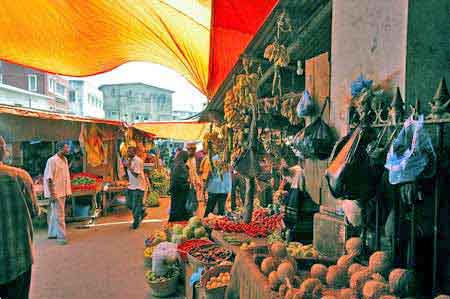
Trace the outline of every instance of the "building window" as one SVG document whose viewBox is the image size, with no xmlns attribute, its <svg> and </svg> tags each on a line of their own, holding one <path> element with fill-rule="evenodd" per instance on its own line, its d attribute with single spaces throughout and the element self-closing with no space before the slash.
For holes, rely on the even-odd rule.
<svg viewBox="0 0 450 299">
<path fill-rule="evenodd" d="M 71 102 L 75 102 L 76 100 L 76 92 L 74 91 L 70 91 L 69 94 L 69 101 Z"/>
<path fill-rule="evenodd" d="M 53 92 L 54 94 L 55 90 L 55 83 L 56 83 L 54 79 L 50 78 L 48 80 L 49 91 Z"/>
<path fill-rule="evenodd" d="M 28 75 L 28 90 L 31 91 L 36 92 L 37 90 L 37 76 L 33 74 L 34 75 L 29 74 L 31 75 Z"/>
<path fill-rule="evenodd" d="M 65 91 L 66 89 L 64 85 L 57 83 L 56 84 L 56 94 L 57 94 L 61 96 L 65 96 Z"/>
</svg>

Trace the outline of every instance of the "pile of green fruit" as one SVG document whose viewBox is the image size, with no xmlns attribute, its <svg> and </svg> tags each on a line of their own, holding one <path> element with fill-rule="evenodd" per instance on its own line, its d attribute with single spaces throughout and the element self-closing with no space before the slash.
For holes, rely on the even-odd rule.
<svg viewBox="0 0 450 299">
<path fill-rule="evenodd" d="M 71 181 L 72 185 L 78 186 L 76 185 L 91 185 L 96 183 L 96 180 L 92 178 L 80 176 L 75 178 Z"/>
<path fill-rule="evenodd" d="M 180 244 L 188 240 L 193 239 L 197 239 L 208 238 L 208 234 L 205 227 L 203 225 L 201 218 L 197 216 L 195 216 L 189 219 L 188 225 L 183 228 L 181 225 L 177 224 L 173 226 L 172 231 L 172 237 L 171 241 L 174 243 Z"/>
<path fill-rule="evenodd" d="M 164 168 L 155 168 L 150 172 L 149 177 L 150 183 L 151 181 L 152 190 L 156 192 L 160 195 L 165 195 L 168 193 L 170 185 L 170 181 L 169 176 L 167 172 Z"/>
<path fill-rule="evenodd" d="M 176 265 L 172 265 L 169 270 L 165 275 L 161 276 L 156 275 L 156 273 L 150 270 L 146 272 L 145 276 L 148 282 L 155 283 L 161 283 L 171 279 L 179 275 L 180 273 L 180 268 Z"/>
<path fill-rule="evenodd" d="M 158 207 L 160 204 L 159 200 L 160 194 L 159 196 L 158 192 L 151 190 L 153 191 L 149 191 L 145 200 L 145 206 L 148 207 Z"/>
</svg>

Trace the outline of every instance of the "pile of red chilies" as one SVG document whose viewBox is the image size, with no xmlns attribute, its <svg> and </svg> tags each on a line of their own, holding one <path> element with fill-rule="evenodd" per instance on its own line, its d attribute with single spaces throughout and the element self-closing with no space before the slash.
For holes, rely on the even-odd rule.
<svg viewBox="0 0 450 299">
<path fill-rule="evenodd" d="M 229 233 L 244 233 L 252 237 L 259 238 L 266 237 L 274 231 L 283 228 L 283 215 L 281 214 L 269 216 L 265 210 L 259 209 L 254 212 L 252 222 L 248 223 L 235 222 L 225 217 L 224 218 L 216 219 L 211 221 L 207 220 L 204 222 L 214 230 L 220 230 Z"/>
</svg>

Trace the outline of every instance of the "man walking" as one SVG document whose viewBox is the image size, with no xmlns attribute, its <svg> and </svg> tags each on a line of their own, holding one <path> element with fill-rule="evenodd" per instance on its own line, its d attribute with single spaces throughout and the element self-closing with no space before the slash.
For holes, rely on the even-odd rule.
<svg viewBox="0 0 450 299">
<path fill-rule="evenodd" d="M 60 141 L 56 145 L 57 154 L 48 159 L 44 173 L 44 195 L 50 202 L 50 211 L 48 217 L 48 239 L 57 239 L 57 242 L 61 245 L 65 245 L 68 243 L 66 234 L 65 213 L 65 203 L 67 198 L 72 194 L 71 189 L 71 184 L 68 161 L 66 157 L 70 153 L 70 148 L 67 142 Z"/>
<path fill-rule="evenodd" d="M 129 160 L 124 162 L 124 166 L 127 168 L 128 178 L 129 178 L 128 195 L 129 206 L 132 212 L 133 218 L 133 223 L 131 227 L 133 229 L 137 229 L 145 215 L 143 208 L 143 201 L 144 193 L 147 188 L 147 183 L 144 172 L 144 163 L 141 158 L 136 155 L 136 147 L 128 147 L 128 156 Z"/>
<path fill-rule="evenodd" d="M 3 164 L 6 152 L 6 144 L 0 135 L 0 234 L 1 238 L 0 247 L 0 298 L 7 299 L 27 299 L 29 294 L 33 256 L 32 252 L 33 230 L 31 218 L 35 215 L 38 210 L 36 205 L 36 201 L 32 187 L 32 180 L 30 176 L 26 171 Z"/>
</svg>

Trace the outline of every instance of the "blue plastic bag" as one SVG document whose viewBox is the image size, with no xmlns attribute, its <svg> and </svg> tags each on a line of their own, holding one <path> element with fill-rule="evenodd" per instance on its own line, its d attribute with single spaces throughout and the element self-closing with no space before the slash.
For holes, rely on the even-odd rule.
<svg viewBox="0 0 450 299">
<path fill-rule="evenodd" d="M 351 83 L 351 93 L 352 97 L 354 97 L 361 93 L 362 90 L 365 89 L 370 89 L 372 86 L 373 81 L 371 80 L 366 80 L 363 75 L 362 73 L 360 76 L 358 76 L 356 80 Z"/>
<path fill-rule="evenodd" d="M 431 177 L 435 174 L 436 166 L 436 155 L 434 151 L 430 137 L 423 127 L 424 118 L 422 114 L 417 121 L 411 118 L 406 121 L 401 131 L 390 147 L 385 166 L 389 171 L 389 182 L 394 185 L 404 183 L 413 182 L 419 178 L 427 178 Z"/>
<path fill-rule="evenodd" d="M 314 114 L 314 103 L 310 94 L 307 90 L 305 90 L 296 108 L 297 115 L 298 117 L 311 116 Z"/>
</svg>

